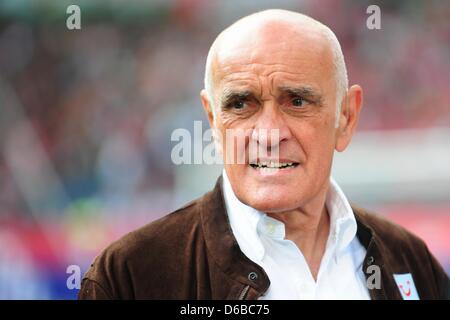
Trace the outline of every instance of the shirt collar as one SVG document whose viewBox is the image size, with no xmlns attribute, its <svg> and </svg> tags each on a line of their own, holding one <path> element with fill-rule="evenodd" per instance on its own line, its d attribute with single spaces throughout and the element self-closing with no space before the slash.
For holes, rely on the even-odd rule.
<svg viewBox="0 0 450 320">
<path fill-rule="evenodd" d="M 260 235 L 278 239 L 284 239 L 285 235 L 285 228 L 284 223 L 268 216 L 268 215 L 242 203 L 236 196 L 224 169 L 223 172 L 223 190 L 226 209 L 231 227 L 234 235 L 243 253 L 252 260 L 256 262 L 262 260 L 266 251 L 261 241 Z M 334 179 L 330 176 L 330 184 L 326 199 L 327 210 L 330 216 L 330 232 L 327 244 L 327 249 L 334 247 L 334 256 L 337 260 L 340 253 L 347 248 L 356 235 L 357 227 L 357 223 L 350 205 L 345 195 Z"/>
<path fill-rule="evenodd" d="M 260 220 L 265 214 L 241 202 L 236 196 L 232 188 L 229 180 L 224 169 L 223 171 L 223 189 L 225 205 L 231 228 L 242 252 L 248 257 L 256 262 L 262 260 L 265 252 L 263 244 L 262 244 L 257 231 L 257 227 Z"/>
<path fill-rule="evenodd" d="M 328 245 L 336 244 L 335 257 L 337 259 L 340 253 L 345 250 L 356 236 L 357 230 L 357 223 L 352 209 L 348 200 L 342 190 L 334 179 L 330 176 L 330 184 L 326 199 L 326 203 L 329 215 L 330 215 L 330 234 L 327 246 Z"/>
</svg>

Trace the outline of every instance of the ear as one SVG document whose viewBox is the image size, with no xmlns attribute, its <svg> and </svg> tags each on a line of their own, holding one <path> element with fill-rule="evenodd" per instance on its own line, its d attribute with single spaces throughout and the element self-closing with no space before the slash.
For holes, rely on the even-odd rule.
<svg viewBox="0 0 450 320">
<path fill-rule="evenodd" d="M 214 116 L 212 108 L 212 106 L 210 103 L 205 89 L 203 89 L 202 91 L 201 89 L 200 95 L 203 107 L 205 111 L 211 128 L 214 129 L 214 124 L 215 126 L 214 120 Z"/>
<path fill-rule="evenodd" d="M 361 109 L 362 108 L 363 94 L 362 88 L 358 85 L 353 85 L 347 92 L 345 99 L 343 99 L 341 111 L 339 115 L 339 126 L 337 129 L 337 135 L 335 148 L 339 153 L 345 150 L 349 144 L 354 133 L 358 122 Z"/>
<path fill-rule="evenodd" d="M 223 150 L 222 145 L 222 141 L 220 133 L 219 128 L 216 127 L 216 119 L 214 118 L 214 114 L 212 109 L 213 107 L 210 102 L 209 100 L 205 89 L 201 90 L 200 95 L 203 107 L 206 113 L 212 132 L 214 142 L 216 150 L 221 155 Z"/>
</svg>

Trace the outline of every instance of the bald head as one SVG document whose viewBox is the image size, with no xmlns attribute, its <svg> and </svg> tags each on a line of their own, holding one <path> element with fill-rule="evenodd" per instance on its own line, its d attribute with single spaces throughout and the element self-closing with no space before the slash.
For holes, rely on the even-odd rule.
<svg viewBox="0 0 450 320">
<path fill-rule="evenodd" d="M 271 50 L 271 57 L 276 58 L 277 52 L 292 50 L 299 52 L 298 59 L 302 59 L 302 51 L 314 50 L 321 55 L 320 65 L 329 65 L 335 81 L 337 113 L 339 113 L 340 106 L 347 89 L 348 83 L 346 68 L 344 59 L 340 45 L 334 33 L 325 25 L 305 15 L 285 10 L 272 9 L 253 14 L 242 18 L 220 33 L 211 47 L 207 58 L 205 76 L 205 89 L 214 114 L 216 107 L 215 86 L 222 75 L 219 71 L 224 62 L 234 61 L 242 64 L 251 63 L 253 58 L 260 52 L 254 48 L 263 48 L 263 50 Z"/>
</svg>

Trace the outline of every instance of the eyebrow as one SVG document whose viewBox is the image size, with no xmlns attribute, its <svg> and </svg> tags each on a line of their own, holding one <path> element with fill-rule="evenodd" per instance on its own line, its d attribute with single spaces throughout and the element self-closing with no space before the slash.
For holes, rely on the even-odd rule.
<svg viewBox="0 0 450 320">
<path fill-rule="evenodd" d="M 225 89 L 223 94 L 221 98 L 221 104 L 222 106 L 226 106 L 232 102 L 235 101 L 239 101 L 243 100 L 245 101 L 254 100 L 258 100 L 253 92 L 248 90 L 238 91 L 227 89 Z"/>
<path fill-rule="evenodd" d="M 309 86 L 292 87 L 288 86 L 283 86 L 278 88 L 279 91 L 293 97 L 299 97 L 309 101 L 316 104 L 321 105 L 323 99 L 321 94 L 315 89 Z"/>
<path fill-rule="evenodd" d="M 308 86 L 301 86 L 297 87 L 287 86 L 282 86 L 277 88 L 278 91 L 291 97 L 299 97 L 304 99 L 310 102 L 318 105 L 322 105 L 322 96 L 317 90 L 312 87 Z M 234 101 L 247 101 L 251 100 L 260 101 L 253 92 L 249 90 L 242 90 L 242 91 L 230 89 L 225 89 L 223 94 L 221 98 L 221 106 L 225 107 L 229 104 Z"/>
</svg>

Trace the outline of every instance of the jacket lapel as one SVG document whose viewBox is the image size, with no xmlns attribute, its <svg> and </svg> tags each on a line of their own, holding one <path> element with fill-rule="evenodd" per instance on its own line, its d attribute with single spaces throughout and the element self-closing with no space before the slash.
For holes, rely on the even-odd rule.
<svg viewBox="0 0 450 320">
<path fill-rule="evenodd" d="M 222 298 L 235 299 L 243 298 L 252 299 L 256 299 L 269 289 L 270 281 L 262 267 L 250 260 L 241 250 L 232 232 L 225 209 L 222 191 L 222 177 L 219 177 L 214 189 L 209 193 L 204 196 L 200 211 L 203 230 L 206 244 L 211 256 L 222 271 L 235 281 L 236 286 L 229 289 L 228 295 Z"/>
<path fill-rule="evenodd" d="M 383 253 L 387 250 L 378 237 L 374 230 L 370 227 L 366 221 L 366 214 L 360 209 L 353 205 L 352 206 L 357 223 L 357 236 L 362 245 L 366 248 L 366 255 L 362 266 L 368 286 L 370 296 L 372 300 L 383 300 L 402 299 L 394 279 L 392 267 L 389 262 L 385 258 L 387 254 Z M 376 287 L 369 287 L 370 284 L 376 284 L 375 281 L 377 271 L 379 274 L 380 285 Z"/>
</svg>

